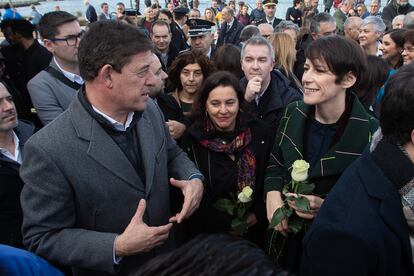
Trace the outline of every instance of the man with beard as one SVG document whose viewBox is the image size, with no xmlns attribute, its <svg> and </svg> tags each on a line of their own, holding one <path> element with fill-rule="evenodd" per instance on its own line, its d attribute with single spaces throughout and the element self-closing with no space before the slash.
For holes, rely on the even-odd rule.
<svg viewBox="0 0 414 276">
<path fill-rule="evenodd" d="M 79 43 L 83 32 L 81 29 L 76 17 L 64 11 L 46 13 L 42 18 L 39 24 L 40 31 L 45 47 L 53 54 L 53 58 L 50 63 L 49 67 L 37 74 L 27 85 L 33 104 L 42 123 L 46 125 L 67 109 L 74 98 L 83 81 L 79 74 L 78 60 L 77 55 Z"/>
</svg>

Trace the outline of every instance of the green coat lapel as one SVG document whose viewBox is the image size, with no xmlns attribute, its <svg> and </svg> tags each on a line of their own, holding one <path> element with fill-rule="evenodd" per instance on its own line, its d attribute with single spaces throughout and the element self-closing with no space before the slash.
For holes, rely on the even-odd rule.
<svg viewBox="0 0 414 276">
<path fill-rule="evenodd" d="M 340 139 L 321 159 L 316 165 L 310 168 L 309 177 L 314 178 L 330 176 L 340 174 L 358 157 L 361 155 L 365 147 L 371 140 L 372 135 L 378 126 L 377 120 L 368 115 L 360 102 L 359 102 L 353 94 L 352 99 L 352 109 L 350 118 Z M 285 166 L 290 172 L 293 162 L 299 159 L 304 159 L 304 148 L 303 143 L 306 120 L 310 111 L 310 107 L 302 101 L 296 102 L 296 106 L 287 119 L 288 121 L 282 131 L 284 133 L 283 138 L 279 142 L 283 154 Z"/>
</svg>

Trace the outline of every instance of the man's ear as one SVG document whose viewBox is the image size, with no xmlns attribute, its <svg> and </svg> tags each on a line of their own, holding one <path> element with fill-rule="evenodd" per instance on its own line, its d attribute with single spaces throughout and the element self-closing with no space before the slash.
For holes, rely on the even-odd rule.
<svg viewBox="0 0 414 276">
<path fill-rule="evenodd" d="M 114 70 L 112 66 L 108 64 L 103 65 L 101 68 L 98 72 L 98 76 L 97 77 L 101 83 L 106 84 L 104 85 L 108 88 L 112 88 L 113 86 L 113 76 Z"/>
<path fill-rule="evenodd" d="M 350 72 L 346 73 L 341 82 L 341 87 L 347 89 L 351 87 L 355 84 L 357 79 L 354 73 L 355 72 L 349 71 Z"/>
<path fill-rule="evenodd" d="M 54 46 L 53 42 L 48 39 L 43 39 L 43 44 L 46 49 L 53 54 L 54 52 Z"/>
</svg>

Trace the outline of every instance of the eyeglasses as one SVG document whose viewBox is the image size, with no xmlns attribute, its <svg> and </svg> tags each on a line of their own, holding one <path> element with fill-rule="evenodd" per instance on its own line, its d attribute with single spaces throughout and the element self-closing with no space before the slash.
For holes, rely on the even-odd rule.
<svg viewBox="0 0 414 276">
<path fill-rule="evenodd" d="M 79 41 L 84 34 L 86 32 L 82 30 L 80 33 L 73 35 L 69 35 L 63 38 L 55 38 L 49 39 L 54 42 L 61 41 L 66 41 L 68 47 L 69 46 L 75 46 L 79 38 Z"/>
</svg>

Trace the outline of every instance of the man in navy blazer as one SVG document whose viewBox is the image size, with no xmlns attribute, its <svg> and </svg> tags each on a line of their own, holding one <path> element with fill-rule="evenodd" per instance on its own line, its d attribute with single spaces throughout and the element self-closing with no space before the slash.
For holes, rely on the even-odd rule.
<svg viewBox="0 0 414 276">
<path fill-rule="evenodd" d="M 169 135 L 160 109 L 149 97 L 149 88 L 155 84 L 155 77 L 150 68 L 152 64 L 152 43 L 141 31 L 120 21 L 104 20 L 92 24 L 80 43 L 78 55 L 80 73 L 85 83 L 67 110 L 27 141 L 21 172 L 21 176 L 25 183 L 21 198 L 24 220 L 22 229 L 24 245 L 31 251 L 51 262 L 71 267 L 75 275 L 105 275 L 118 272 L 123 275 L 157 255 L 175 248 L 171 232 L 173 223 L 180 223 L 194 212 L 199 206 L 203 192 L 202 175 Z M 178 214 L 171 214 L 169 206 L 169 182 L 182 190 L 184 197 L 183 209 Z"/>
<path fill-rule="evenodd" d="M 222 11 L 223 24 L 222 24 L 218 39 L 216 46 L 218 48 L 221 46 L 225 44 L 229 44 L 238 45 L 240 42 L 240 35 L 242 30 L 244 26 L 235 18 L 234 14 L 234 10 L 233 10 L 228 7 L 224 7 Z"/>
<path fill-rule="evenodd" d="M 414 212 L 414 96 L 412 92 L 414 88 L 414 65 L 401 69 L 390 80 L 386 88 L 381 110 L 380 123 L 382 131 L 382 137 L 375 139 L 370 148 L 348 168 L 329 194 L 311 227 L 304 239 L 301 275 L 373 275 L 377 276 L 386 275 L 414 275 L 412 253 L 410 243 L 410 237 L 414 232 L 414 228 L 412 224 Z"/>
</svg>

